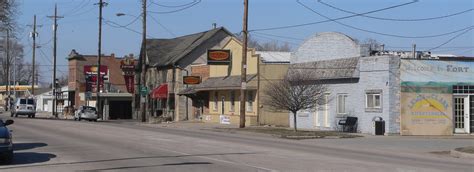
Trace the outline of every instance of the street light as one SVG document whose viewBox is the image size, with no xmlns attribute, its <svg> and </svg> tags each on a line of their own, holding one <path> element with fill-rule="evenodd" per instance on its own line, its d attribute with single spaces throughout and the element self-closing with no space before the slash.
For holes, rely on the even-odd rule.
<svg viewBox="0 0 474 172">
<path fill-rule="evenodd" d="M 120 17 L 121 16 L 125 16 L 127 14 L 123 13 L 118 13 L 115 15 Z"/>
</svg>

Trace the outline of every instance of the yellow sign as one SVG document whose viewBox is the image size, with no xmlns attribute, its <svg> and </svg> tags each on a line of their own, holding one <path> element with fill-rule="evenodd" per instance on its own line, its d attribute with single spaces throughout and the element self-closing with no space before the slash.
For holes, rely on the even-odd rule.
<svg viewBox="0 0 474 172">
<path fill-rule="evenodd" d="M 452 94 L 430 93 L 403 92 L 401 94 L 401 131 L 400 131 L 402 135 L 451 135 L 453 130 L 452 119 Z"/>
</svg>

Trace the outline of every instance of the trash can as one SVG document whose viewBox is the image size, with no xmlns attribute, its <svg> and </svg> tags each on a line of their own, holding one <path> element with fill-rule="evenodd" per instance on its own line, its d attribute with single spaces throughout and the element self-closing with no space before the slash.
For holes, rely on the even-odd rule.
<svg viewBox="0 0 474 172">
<path fill-rule="evenodd" d="M 385 131 L 385 122 L 382 117 L 374 117 L 373 121 L 374 125 L 374 134 L 377 135 L 384 135 Z"/>
</svg>

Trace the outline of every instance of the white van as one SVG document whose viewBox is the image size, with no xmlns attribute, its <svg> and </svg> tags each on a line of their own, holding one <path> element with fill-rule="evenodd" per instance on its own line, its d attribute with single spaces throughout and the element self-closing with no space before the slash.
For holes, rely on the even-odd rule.
<svg viewBox="0 0 474 172">
<path fill-rule="evenodd" d="M 14 117 L 18 117 L 18 115 L 28 115 L 29 118 L 33 118 L 35 117 L 36 109 L 36 103 L 35 99 L 31 98 L 18 98 L 13 108 L 12 109 L 11 117 L 16 116 Z"/>
</svg>

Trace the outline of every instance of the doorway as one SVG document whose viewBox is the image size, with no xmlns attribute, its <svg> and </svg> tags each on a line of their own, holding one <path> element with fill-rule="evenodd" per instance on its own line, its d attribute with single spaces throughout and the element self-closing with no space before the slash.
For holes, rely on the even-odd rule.
<svg viewBox="0 0 474 172">
<path fill-rule="evenodd" d="M 457 133 L 469 133 L 473 131 L 474 129 L 474 100 L 473 95 L 457 95 L 455 96 L 454 97 L 454 132 Z"/>
<path fill-rule="evenodd" d="M 221 109 L 222 113 L 220 114 L 224 115 L 225 113 L 224 114 L 225 110 L 224 111 L 225 107 L 225 97 L 223 96 L 222 95 L 221 100 L 222 108 Z"/>
</svg>

